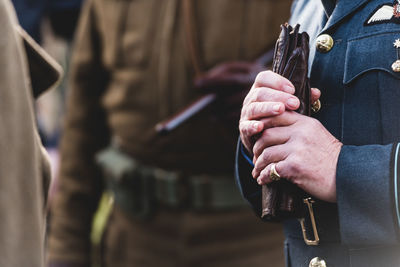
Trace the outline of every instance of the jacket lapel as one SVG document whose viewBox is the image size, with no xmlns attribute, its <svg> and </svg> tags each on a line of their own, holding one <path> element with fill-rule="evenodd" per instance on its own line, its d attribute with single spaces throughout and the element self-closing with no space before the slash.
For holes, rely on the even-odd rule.
<svg viewBox="0 0 400 267">
<path fill-rule="evenodd" d="M 327 31 L 336 25 L 363 5 L 367 3 L 370 0 L 337 0 L 336 8 L 334 10 L 326 24 L 323 30 L 323 32 Z M 321 0 L 323 2 L 328 0 Z"/>
</svg>

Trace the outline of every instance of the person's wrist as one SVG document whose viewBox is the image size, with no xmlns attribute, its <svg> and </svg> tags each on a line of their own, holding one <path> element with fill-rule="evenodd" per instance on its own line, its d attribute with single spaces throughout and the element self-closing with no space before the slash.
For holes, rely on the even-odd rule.
<svg viewBox="0 0 400 267">
<path fill-rule="evenodd" d="M 338 140 L 337 139 L 334 143 L 334 148 L 332 154 L 333 160 L 331 161 L 332 179 L 332 188 L 330 196 L 327 200 L 329 202 L 336 203 L 337 201 L 336 181 L 337 164 L 339 159 L 339 157 L 343 144 Z"/>
</svg>

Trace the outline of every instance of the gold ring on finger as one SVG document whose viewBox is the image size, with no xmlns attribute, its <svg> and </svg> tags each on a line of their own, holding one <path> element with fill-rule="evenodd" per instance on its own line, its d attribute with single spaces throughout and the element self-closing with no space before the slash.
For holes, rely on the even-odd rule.
<svg viewBox="0 0 400 267">
<path fill-rule="evenodd" d="M 270 175 L 269 175 L 271 180 L 274 181 L 278 181 L 282 178 L 281 177 L 277 171 L 276 169 L 276 165 L 277 164 L 273 163 L 271 164 Z"/>
<path fill-rule="evenodd" d="M 314 113 L 316 113 L 320 110 L 322 105 L 321 104 L 320 100 L 319 99 L 317 100 L 312 104 L 311 109 Z"/>
</svg>

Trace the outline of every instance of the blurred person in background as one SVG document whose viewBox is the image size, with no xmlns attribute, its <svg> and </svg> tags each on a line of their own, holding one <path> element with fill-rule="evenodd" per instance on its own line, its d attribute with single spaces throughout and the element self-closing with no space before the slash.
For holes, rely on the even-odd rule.
<svg viewBox="0 0 400 267">
<path fill-rule="evenodd" d="M 0 227 L 0 266 L 21 266 L 42 267 L 44 262 L 45 212 L 47 191 L 50 180 L 50 168 L 47 156 L 40 141 L 36 126 L 33 106 L 35 97 L 56 83 L 60 78 L 62 70 L 58 64 L 48 56 L 18 24 L 16 15 L 10 0 L 0 0 L 0 22 L 2 26 L 0 30 L 0 110 L 1 132 L 0 145 L 1 149 L 0 158 L 0 212 L 1 216 Z"/>
<path fill-rule="evenodd" d="M 49 265 L 53 267 L 68 266 L 91 266 L 91 234 L 93 217 L 103 191 L 113 191 L 115 203 L 103 237 L 103 266 L 266 266 L 278 266 L 283 264 L 282 248 L 283 244 L 281 228 L 259 223 L 244 206 L 233 180 L 234 149 L 237 138 L 237 122 L 240 104 L 257 73 L 265 68 L 263 61 L 256 60 L 274 46 L 280 24 L 288 18 L 291 1 L 253 0 L 136 0 L 86 0 L 79 23 L 72 61 L 66 120 L 61 145 L 61 166 L 58 192 L 52 207 L 51 231 L 49 238 Z M 217 94 L 217 104 L 210 106 L 167 135 L 156 133 L 155 125 L 181 110 L 195 99 L 209 93 Z"/>
<path fill-rule="evenodd" d="M 47 13 L 53 30 L 56 35 L 63 38 L 68 41 L 72 41 L 77 24 L 80 13 L 83 0 L 47 0 Z M 18 0 L 12 0 L 15 1 L 20 1 Z"/>
</svg>

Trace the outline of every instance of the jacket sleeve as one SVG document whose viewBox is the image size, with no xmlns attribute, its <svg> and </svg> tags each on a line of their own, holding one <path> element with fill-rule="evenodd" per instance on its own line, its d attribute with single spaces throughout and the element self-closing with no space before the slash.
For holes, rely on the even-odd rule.
<svg viewBox="0 0 400 267">
<path fill-rule="evenodd" d="M 259 218 L 261 215 L 261 188 L 251 174 L 253 167 L 253 165 L 239 137 L 239 139 L 237 146 L 235 168 L 235 176 L 237 184 L 242 195 L 249 203 L 252 207 Z"/>
<path fill-rule="evenodd" d="M 349 247 L 372 246 L 380 246 L 398 244 L 399 240 L 400 206 L 398 194 L 399 190 L 400 168 L 398 160 L 400 153 L 400 144 L 390 144 L 388 145 L 374 145 L 356 146 L 344 145 L 340 153 L 337 168 L 336 182 L 337 186 L 337 201 L 340 226 L 341 241 Z M 261 212 L 261 188 L 251 176 L 252 165 L 240 140 L 239 139 L 236 156 L 236 179 L 240 190 L 244 198 L 251 204 L 258 216 Z"/>
<path fill-rule="evenodd" d="M 398 179 L 398 164 L 399 144 L 391 144 L 387 145 L 343 146 L 339 156 L 336 179 L 337 189 L 337 199 L 341 236 L 342 242 L 350 247 L 364 245 L 390 245 L 398 243 L 399 215 L 399 209 L 397 189 Z"/>
<path fill-rule="evenodd" d="M 109 130 L 106 124 L 105 113 L 101 106 L 101 98 L 107 84 L 107 73 L 101 62 L 101 45 L 99 33 L 96 27 L 98 23 L 94 6 L 95 1 L 87 0 L 85 4 L 80 20 L 75 42 L 74 53 L 72 58 L 69 94 L 67 98 L 67 111 L 60 151 L 61 155 L 61 162 L 57 193 L 52 208 L 51 230 L 49 237 L 49 262 L 72 262 L 86 265 L 90 260 L 90 238 L 92 219 L 100 198 L 103 188 L 102 180 L 100 171 L 95 164 L 94 154 L 109 143 Z"/>
</svg>

